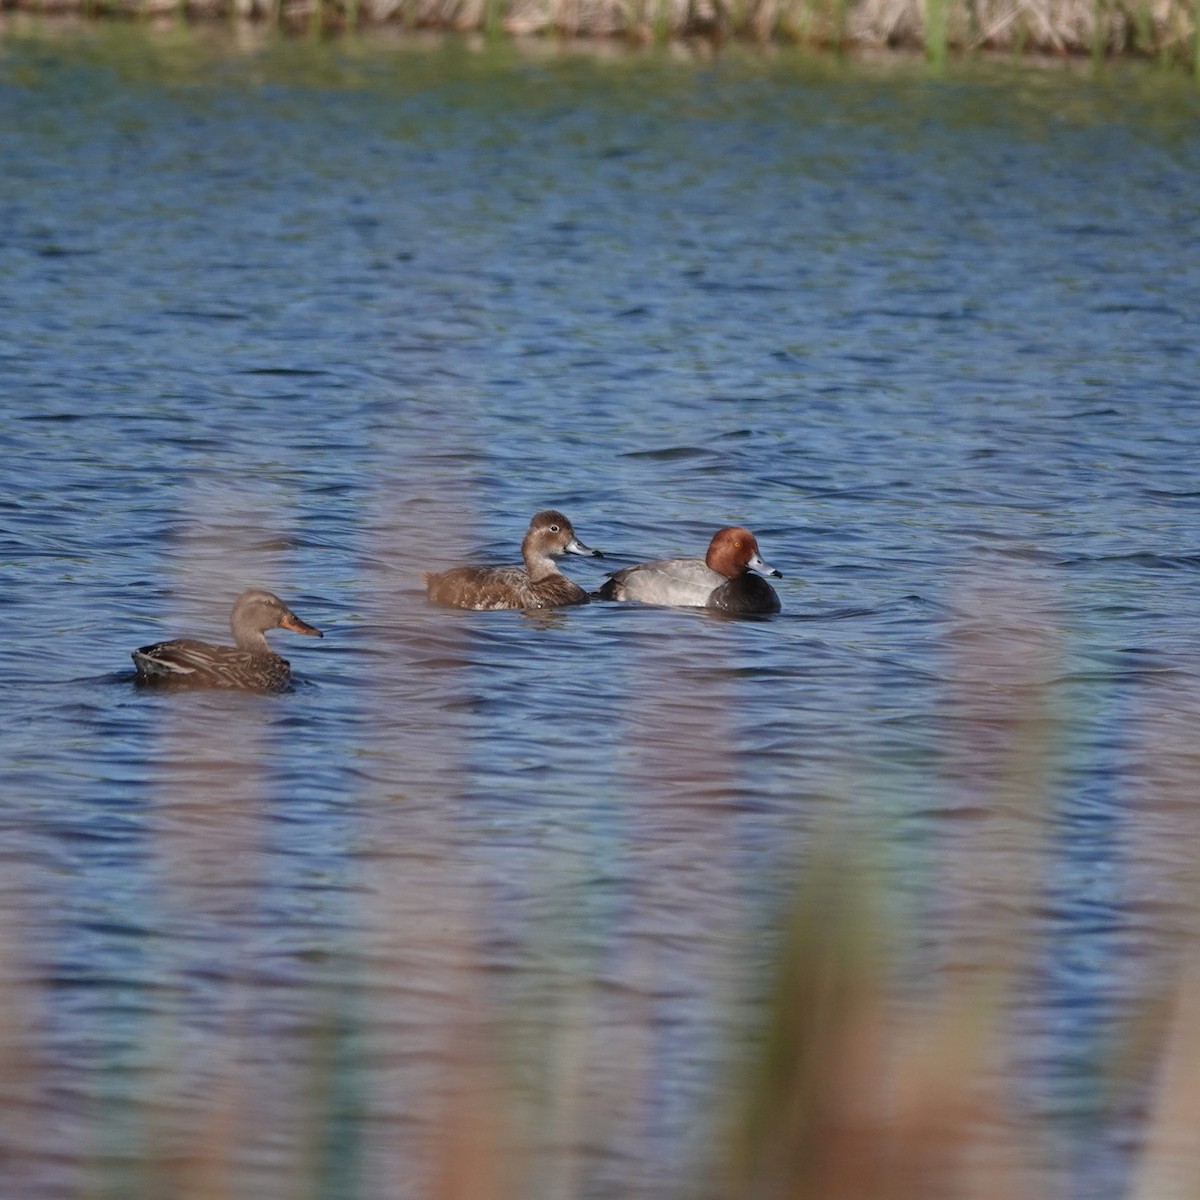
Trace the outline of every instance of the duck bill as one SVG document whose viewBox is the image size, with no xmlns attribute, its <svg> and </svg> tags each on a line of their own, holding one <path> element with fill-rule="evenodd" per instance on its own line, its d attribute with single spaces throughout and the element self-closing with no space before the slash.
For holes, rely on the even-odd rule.
<svg viewBox="0 0 1200 1200">
<path fill-rule="evenodd" d="M 757 552 L 749 560 L 747 564 L 748 567 L 758 573 L 765 576 L 782 578 L 782 573 L 765 562 Z"/>
<path fill-rule="evenodd" d="M 576 537 L 572 538 L 565 548 L 565 552 L 583 556 L 604 557 L 603 552 L 588 547 L 584 544 Z"/>
<path fill-rule="evenodd" d="M 280 623 L 281 627 L 306 636 L 323 637 L 322 631 L 298 618 L 294 613 L 289 612 Z"/>
</svg>

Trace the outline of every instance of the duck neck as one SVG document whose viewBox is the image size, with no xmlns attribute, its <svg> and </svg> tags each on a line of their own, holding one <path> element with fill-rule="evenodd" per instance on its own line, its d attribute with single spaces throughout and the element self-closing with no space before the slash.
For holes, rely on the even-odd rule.
<svg viewBox="0 0 1200 1200">
<path fill-rule="evenodd" d="M 232 628 L 235 640 L 238 648 L 255 656 L 273 656 L 274 653 L 267 642 L 264 631 L 250 626 L 233 624 Z"/>
<path fill-rule="evenodd" d="M 709 569 L 729 580 L 734 580 L 745 574 L 749 568 L 745 563 L 737 561 L 727 554 L 719 552 L 715 553 L 710 550 L 705 561 Z"/>
<path fill-rule="evenodd" d="M 529 543 L 527 538 L 522 547 L 523 560 L 531 581 L 535 583 L 554 575 L 561 574 L 554 559 L 545 553 L 535 550 Z"/>
</svg>

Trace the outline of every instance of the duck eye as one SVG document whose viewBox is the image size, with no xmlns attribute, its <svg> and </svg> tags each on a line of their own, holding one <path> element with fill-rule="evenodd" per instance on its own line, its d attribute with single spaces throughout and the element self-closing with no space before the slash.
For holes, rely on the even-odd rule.
<svg viewBox="0 0 1200 1200">
<path fill-rule="evenodd" d="M 559 525 L 555 524 L 551 524 L 548 529 L 552 532 L 559 532 Z"/>
</svg>

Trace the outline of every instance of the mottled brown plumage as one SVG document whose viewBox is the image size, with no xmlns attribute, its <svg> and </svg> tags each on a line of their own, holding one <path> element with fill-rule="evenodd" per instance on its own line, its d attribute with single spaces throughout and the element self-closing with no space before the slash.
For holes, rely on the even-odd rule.
<svg viewBox="0 0 1200 1200">
<path fill-rule="evenodd" d="M 301 620 L 274 594 L 259 589 L 249 589 L 240 595 L 233 606 L 230 622 L 237 648 L 212 645 L 192 638 L 176 639 L 143 647 L 133 652 L 138 682 L 160 686 L 222 688 L 262 691 L 281 690 L 290 682 L 290 663 L 270 648 L 265 636 L 267 630 L 280 627 L 309 636 L 322 637 L 321 631 Z"/>
<path fill-rule="evenodd" d="M 568 518 L 556 510 L 545 510 L 534 515 L 522 544 L 523 566 L 459 567 L 440 573 L 423 573 L 428 599 L 439 604 L 477 610 L 512 609 L 537 609 L 587 603 L 589 594 L 561 573 L 555 559 L 566 553 L 602 557 L 601 552 L 589 548 L 579 541 Z"/>
</svg>

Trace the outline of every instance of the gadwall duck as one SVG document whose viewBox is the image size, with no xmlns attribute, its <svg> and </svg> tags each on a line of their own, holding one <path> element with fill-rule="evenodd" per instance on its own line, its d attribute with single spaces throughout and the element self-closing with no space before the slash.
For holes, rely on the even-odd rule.
<svg viewBox="0 0 1200 1200">
<path fill-rule="evenodd" d="M 781 578 L 781 572 L 763 562 L 755 535 L 743 527 L 727 527 L 718 531 L 712 539 L 705 558 L 682 558 L 658 560 L 634 565 L 614 572 L 598 591 L 602 599 L 672 606 L 709 608 L 732 614 L 745 615 L 779 613 L 781 606 L 778 595 L 766 581 L 752 572 Z"/>
<path fill-rule="evenodd" d="M 190 638 L 176 639 L 142 647 L 132 653 L 138 682 L 150 684 L 269 691 L 284 688 L 290 680 L 290 663 L 271 649 L 265 637 L 265 631 L 280 627 L 308 636 L 323 637 L 322 631 L 301 620 L 275 594 L 259 589 L 249 589 L 238 597 L 232 608 L 230 623 L 237 648 L 218 646 Z"/>
<path fill-rule="evenodd" d="M 587 603 L 590 595 L 561 573 L 554 559 L 566 553 L 603 558 L 600 551 L 589 548 L 578 539 L 569 518 L 555 510 L 544 510 L 534 515 L 522 543 L 524 566 L 458 567 L 439 573 L 423 572 L 428 599 L 439 604 L 475 610 L 516 609 L 539 609 Z"/>
</svg>

